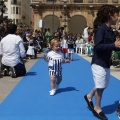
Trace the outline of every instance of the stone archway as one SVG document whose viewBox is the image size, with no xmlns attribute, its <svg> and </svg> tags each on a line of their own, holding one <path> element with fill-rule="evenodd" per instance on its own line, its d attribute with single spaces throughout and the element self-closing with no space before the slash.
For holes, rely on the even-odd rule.
<svg viewBox="0 0 120 120">
<path fill-rule="evenodd" d="M 55 33 L 60 26 L 60 22 L 58 17 L 54 15 L 55 16 L 51 15 L 48 15 L 44 17 L 43 20 L 43 28 L 50 28 L 50 32 L 52 35 L 54 31 Z"/>
<path fill-rule="evenodd" d="M 68 24 L 69 32 L 75 33 L 79 34 L 77 33 L 83 33 L 83 31 L 85 27 L 86 25 L 87 27 L 87 22 L 85 17 L 80 15 L 76 15 L 72 17 L 71 18 L 71 19 Z"/>
</svg>

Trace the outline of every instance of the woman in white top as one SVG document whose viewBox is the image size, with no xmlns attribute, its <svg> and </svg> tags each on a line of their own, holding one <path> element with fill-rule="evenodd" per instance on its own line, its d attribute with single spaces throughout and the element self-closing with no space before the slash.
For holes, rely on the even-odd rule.
<svg viewBox="0 0 120 120">
<path fill-rule="evenodd" d="M 89 27 L 87 25 L 84 29 L 83 33 L 83 37 L 85 41 L 85 43 L 88 43 L 88 38 L 89 34 L 88 33 Z"/>
<path fill-rule="evenodd" d="M 62 51 L 64 55 L 64 58 L 68 58 L 68 46 L 67 41 L 65 36 L 63 36 L 61 43 Z"/>
</svg>

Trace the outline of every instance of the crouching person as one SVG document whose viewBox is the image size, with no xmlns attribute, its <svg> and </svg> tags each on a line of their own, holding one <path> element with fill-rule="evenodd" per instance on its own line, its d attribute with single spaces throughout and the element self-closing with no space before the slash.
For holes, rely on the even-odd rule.
<svg viewBox="0 0 120 120">
<path fill-rule="evenodd" d="M 3 73 L 3 76 L 7 75 L 11 75 L 11 77 L 16 78 L 14 77 L 22 76 L 26 74 L 26 69 L 24 63 L 22 61 L 22 57 L 23 59 L 26 55 L 25 49 L 23 43 L 22 38 L 19 36 L 15 34 L 17 29 L 17 25 L 13 24 L 12 24 L 8 26 L 8 35 L 5 36 L 1 41 L 1 48 L 2 54 L 1 69 Z"/>
</svg>

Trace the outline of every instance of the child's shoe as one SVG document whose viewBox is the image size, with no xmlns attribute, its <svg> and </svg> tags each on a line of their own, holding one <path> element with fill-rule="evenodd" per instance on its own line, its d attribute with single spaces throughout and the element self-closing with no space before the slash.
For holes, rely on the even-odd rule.
<svg viewBox="0 0 120 120">
<path fill-rule="evenodd" d="M 48 92 L 50 92 L 50 96 L 51 96 L 55 95 L 56 91 L 56 89 L 52 89 L 52 90 Z"/>
</svg>

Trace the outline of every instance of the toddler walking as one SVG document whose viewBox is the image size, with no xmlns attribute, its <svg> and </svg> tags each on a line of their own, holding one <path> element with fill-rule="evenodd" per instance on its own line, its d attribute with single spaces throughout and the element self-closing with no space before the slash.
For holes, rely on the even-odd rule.
<svg viewBox="0 0 120 120">
<path fill-rule="evenodd" d="M 55 94 L 58 87 L 62 80 L 62 63 L 69 62 L 71 61 L 69 59 L 65 60 L 62 51 L 61 53 L 60 41 L 57 39 L 53 39 L 52 41 L 51 39 L 51 45 L 50 43 L 51 47 L 52 50 L 51 51 L 46 54 L 48 55 L 44 54 L 44 59 L 48 62 L 48 66 L 50 78 L 51 88 L 52 88 L 50 92 L 50 95 L 54 95 Z"/>
</svg>

